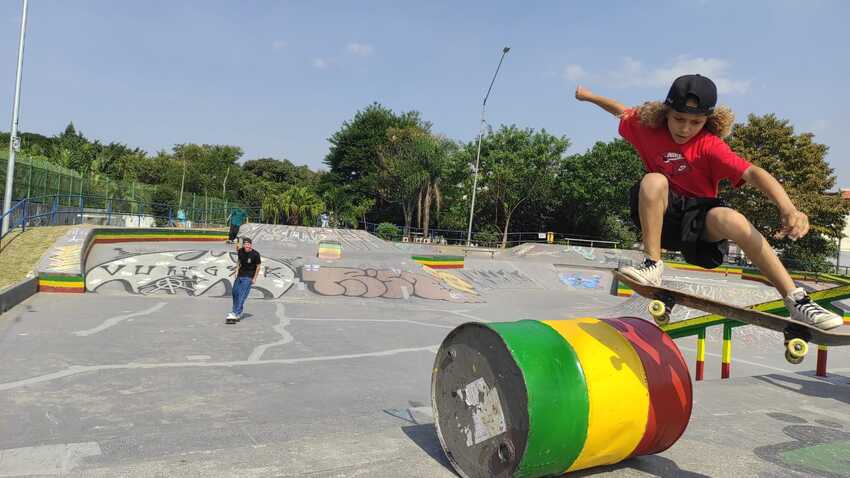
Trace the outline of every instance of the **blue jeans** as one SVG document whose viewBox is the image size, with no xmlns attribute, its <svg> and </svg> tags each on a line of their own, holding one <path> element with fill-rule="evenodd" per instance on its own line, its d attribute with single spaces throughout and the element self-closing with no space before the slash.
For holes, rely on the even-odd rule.
<svg viewBox="0 0 850 478">
<path fill-rule="evenodd" d="M 250 292 L 252 284 L 252 278 L 248 277 L 237 277 L 234 283 L 232 291 L 233 308 L 232 312 L 237 315 L 242 315 L 244 304 Z"/>
</svg>

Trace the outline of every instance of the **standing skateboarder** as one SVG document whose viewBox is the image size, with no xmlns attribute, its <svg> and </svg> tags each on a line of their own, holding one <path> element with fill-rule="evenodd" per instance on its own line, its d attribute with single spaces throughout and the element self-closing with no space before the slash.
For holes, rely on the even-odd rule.
<svg viewBox="0 0 850 478">
<path fill-rule="evenodd" d="M 722 265 L 726 240 L 733 240 L 777 289 L 791 314 L 791 318 L 826 330 L 841 326 L 844 320 L 812 301 L 804 289 L 798 288 L 770 245 L 742 214 L 728 207 L 717 197 L 719 181 L 727 178 L 735 188 L 749 183 L 767 196 L 779 209 L 782 225 L 778 236 L 797 240 L 809 232 L 809 218 L 796 208 L 779 182 L 769 173 L 735 154 L 721 138 L 730 134 L 735 117 L 729 108 L 722 106 L 716 108 L 717 92 L 715 84 L 708 78 L 698 75 L 684 75 L 674 81 L 664 102 L 648 102 L 636 108 L 628 108 L 614 100 L 596 94 L 578 85 L 575 99 L 592 103 L 620 118 L 619 132 L 638 152 L 646 168 L 646 174 L 630 191 L 632 219 L 642 231 L 646 261 L 634 267 L 624 267 L 620 271 L 643 285 L 660 286 L 664 265 L 661 259 L 661 249 L 680 250 L 688 263 L 711 269 Z"/>
<path fill-rule="evenodd" d="M 227 219 L 229 227 L 228 243 L 235 243 L 241 226 L 246 219 L 246 213 L 240 208 L 237 207 L 232 209 Z"/>
<path fill-rule="evenodd" d="M 261 257 L 259 253 L 253 249 L 252 240 L 246 237 L 242 239 L 242 247 L 236 246 L 238 258 L 237 268 L 234 272 L 236 276 L 232 289 L 232 298 L 233 304 L 232 311 L 226 316 L 226 322 L 231 324 L 241 321 L 244 304 L 250 292 L 252 285 L 256 283 L 256 278 L 259 272 L 261 261 Z"/>
</svg>

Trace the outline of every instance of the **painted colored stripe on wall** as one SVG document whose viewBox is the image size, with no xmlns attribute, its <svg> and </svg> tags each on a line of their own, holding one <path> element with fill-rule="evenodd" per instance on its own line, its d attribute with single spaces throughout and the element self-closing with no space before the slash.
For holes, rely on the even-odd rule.
<svg viewBox="0 0 850 478">
<path fill-rule="evenodd" d="M 413 260 L 421 265 L 436 269 L 447 269 L 464 268 L 464 256 L 451 256 L 435 255 L 433 256 L 411 256 Z"/>
<path fill-rule="evenodd" d="M 96 237 L 93 242 L 100 244 L 104 244 L 126 242 L 177 242 L 181 241 L 202 242 L 209 242 L 222 241 L 226 239 L 226 234 L 220 237 L 210 236 L 152 236 L 138 235 L 136 236 L 122 236 Z"/>
<path fill-rule="evenodd" d="M 58 287 L 43 285 L 39 282 L 38 291 L 41 292 L 64 293 L 84 293 L 85 291 L 84 287 Z"/>
<path fill-rule="evenodd" d="M 649 410 L 649 393 L 646 376 L 641 360 L 629 342 L 612 326 L 594 318 L 582 318 L 570 320 L 543 321 L 559 333 L 576 351 L 587 383 L 590 406 L 587 439 L 578 458 L 565 472 L 606 464 L 616 463 L 630 456 L 642 439 L 646 428 Z"/>
<path fill-rule="evenodd" d="M 730 275 L 740 275 L 744 272 L 742 268 L 720 267 L 713 269 L 706 269 L 692 264 L 671 262 L 665 262 L 665 265 L 675 269 L 715 273 Z"/>
<path fill-rule="evenodd" d="M 39 279 L 39 285 L 42 285 L 54 287 L 77 288 L 84 287 L 84 281 L 56 281 Z"/>
<path fill-rule="evenodd" d="M 589 408 L 588 385 L 575 351 L 568 341 L 553 329 L 537 321 L 523 320 L 517 322 L 485 324 L 501 336 L 515 361 L 522 372 L 528 399 L 529 424 L 527 445 L 515 476 L 529 476 L 558 475 L 573 464 L 581 451 L 587 437 Z"/>
<path fill-rule="evenodd" d="M 83 282 L 84 278 L 79 275 L 65 275 L 55 274 L 43 273 L 39 275 L 39 280 L 41 281 L 66 282 L 70 283 Z"/>
<path fill-rule="evenodd" d="M 624 317 L 613 319 L 602 319 L 608 324 L 614 327 L 629 341 L 641 360 L 646 376 L 649 393 L 649 405 L 647 423 L 644 435 L 630 456 L 638 456 L 659 453 L 673 445 L 684 432 L 689 421 L 692 409 L 692 386 L 687 365 L 684 358 L 672 339 L 659 328 L 650 322 L 635 318 Z"/>
</svg>

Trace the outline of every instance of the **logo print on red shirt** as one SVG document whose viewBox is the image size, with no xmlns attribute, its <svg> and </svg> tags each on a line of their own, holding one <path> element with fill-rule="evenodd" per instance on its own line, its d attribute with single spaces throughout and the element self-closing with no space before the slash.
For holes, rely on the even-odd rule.
<svg viewBox="0 0 850 478">
<path fill-rule="evenodd" d="M 677 152 L 668 152 L 663 154 L 662 155 L 662 160 L 664 172 L 669 176 L 675 176 L 687 173 L 690 169 L 690 168 L 683 155 Z"/>
</svg>

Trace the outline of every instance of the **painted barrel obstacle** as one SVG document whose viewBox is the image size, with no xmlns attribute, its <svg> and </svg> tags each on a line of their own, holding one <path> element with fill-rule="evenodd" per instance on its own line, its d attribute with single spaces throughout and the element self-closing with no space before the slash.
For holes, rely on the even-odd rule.
<svg viewBox="0 0 850 478">
<path fill-rule="evenodd" d="M 465 478 L 551 476 L 591 467 L 616 463 L 631 457 L 658 453 L 672 446 L 683 433 L 690 418 L 692 406 L 692 383 L 684 358 L 674 342 L 653 323 L 636 318 L 583 319 L 544 321 L 525 320 L 503 323 L 466 323 L 455 328 L 444 340 L 438 352 L 432 376 L 432 404 L 438 436 L 443 449 L 456 471 Z"/>
</svg>

